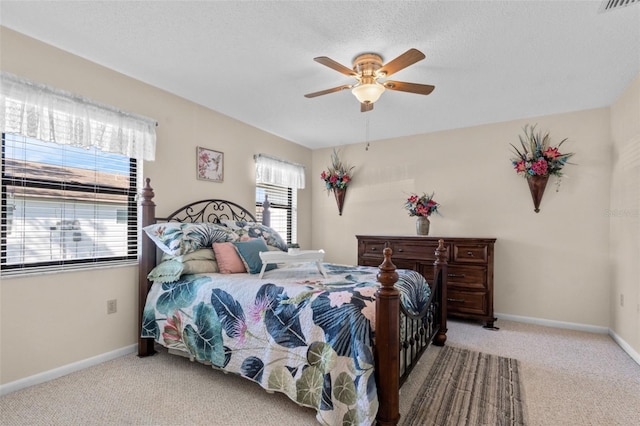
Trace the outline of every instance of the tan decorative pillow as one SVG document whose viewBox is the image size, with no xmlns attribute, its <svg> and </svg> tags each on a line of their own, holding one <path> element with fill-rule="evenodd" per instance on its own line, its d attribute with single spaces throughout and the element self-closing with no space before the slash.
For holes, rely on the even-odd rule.
<svg viewBox="0 0 640 426">
<path fill-rule="evenodd" d="M 219 267 L 217 261 L 213 260 L 194 259 L 183 262 L 183 274 L 188 274 L 211 273 L 216 273 L 220 272 Z"/>
</svg>

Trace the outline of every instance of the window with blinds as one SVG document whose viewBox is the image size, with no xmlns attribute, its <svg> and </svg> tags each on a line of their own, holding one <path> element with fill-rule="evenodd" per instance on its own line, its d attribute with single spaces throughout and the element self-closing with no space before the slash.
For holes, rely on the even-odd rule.
<svg viewBox="0 0 640 426">
<path fill-rule="evenodd" d="M 256 187 L 256 220 L 262 221 L 262 205 L 267 195 L 270 205 L 270 226 L 279 233 L 284 240 L 289 244 L 297 243 L 297 235 L 296 231 L 297 225 L 297 191 L 290 188 L 272 185 L 258 183 Z"/>
<path fill-rule="evenodd" d="M 93 148 L 88 149 L 48 142 L 10 134 L 2 134 L 2 176 L 0 269 L 4 275 L 24 271 L 57 270 L 89 266 L 102 263 L 137 259 L 137 212 L 136 193 L 137 173 L 136 160 L 123 155 L 103 152 Z"/>
</svg>

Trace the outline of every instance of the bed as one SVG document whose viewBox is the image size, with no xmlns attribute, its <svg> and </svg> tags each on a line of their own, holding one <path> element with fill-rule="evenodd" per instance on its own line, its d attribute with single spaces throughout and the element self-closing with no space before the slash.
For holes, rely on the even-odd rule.
<svg viewBox="0 0 640 426">
<path fill-rule="evenodd" d="M 330 425 L 393 425 L 399 422 L 399 389 L 429 344 L 443 345 L 446 340 L 446 253 L 442 240 L 436 252 L 434 279 L 429 283 L 416 271 L 396 269 L 391 260 L 391 250 L 386 247 L 379 268 L 323 263 L 326 279 L 314 263 L 271 265 L 260 280 L 261 263 L 255 252 L 288 249 L 267 223 L 258 223 L 251 212 L 232 202 L 223 200 L 202 200 L 180 208 L 164 218 L 156 218 L 151 182 L 148 178 L 141 195 L 142 222 L 139 276 L 139 356 L 154 355 L 157 343 L 172 352 L 254 381 L 268 391 L 282 392 L 298 404 L 315 409 L 319 423 Z M 188 256 L 213 253 L 214 271 L 192 266 Z M 245 273 L 233 268 L 222 247 L 240 257 Z M 262 218 L 271 216 L 265 204 Z"/>
</svg>

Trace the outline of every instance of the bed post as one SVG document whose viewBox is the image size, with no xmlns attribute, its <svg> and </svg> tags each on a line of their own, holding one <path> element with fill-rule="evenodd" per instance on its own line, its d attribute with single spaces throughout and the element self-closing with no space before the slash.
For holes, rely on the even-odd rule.
<svg viewBox="0 0 640 426">
<path fill-rule="evenodd" d="M 387 246 L 383 251 L 384 261 L 379 267 L 378 280 L 381 285 L 376 295 L 375 346 L 375 366 L 378 395 L 379 407 L 376 419 L 377 425 L 396 425 L 400 419 L 399 406 L 399 367 L 400 338 L 399 334 L 400 296 L 399 290 L 393 285 L 398 281 L 398 275 L 396 271 L 396 267 L 391 261 L 392 250 Z"/>
<path fill-rule="evenodd" d="M 266 226 L 270 226 L 270 203 L 268 199 L 268 195 L 265 194 L 265 199 L 262 205 L 263 206 L 261 223 Z"/>
<path fill-rule="evenodd" d="M 141 238 L 141 247 L 138 255 L 139 263 L 139 297 L 138 328 L 137 332 L 138 336 L 138 356 L 147 356 L 155 354 L 154 345 L 154 340 L 151 338 L 141 338 L 142 322 L 144 308 L 150 284 L 147 278 L 148 273 L 152 270 L 155 265 L 155 258 L 156 256 L 154 244 L 142 229 L 140 230 Z M 141 193 L 141 206 L 142 210 L 141 219 L 141 228 L 151 224 L 155 223 L 155 204 L 152 200 L 155 194 L 150 186 L 150 179 L 146 178 L 145 185 Z"/>
<path fill-rule="evenodd" d="M 434 262 L 434 269 L 435 273 L 434 278 L 434 282 L 440 293 L 440 327 L 438 332 L 434 339 L 435 345 L 442 346 L 445 344 L 447 337 L 446 335 L 447 331 L 447 279 L 448 281 L 447 251 L 444 245 L 444 240 L 439 238 L 438 245 L 435 251 L 436 259 Z"/>
</svg>

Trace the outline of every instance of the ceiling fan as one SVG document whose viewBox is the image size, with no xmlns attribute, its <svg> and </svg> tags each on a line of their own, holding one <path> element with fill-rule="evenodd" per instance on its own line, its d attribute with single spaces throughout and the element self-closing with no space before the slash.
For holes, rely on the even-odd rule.
<svg viewBox="0 0 640 426">
<path fill-rule="evenodd" d="M 356 78 L 357 82 L 353 84 L 348 84 L 304 95 L 307 99 L 348 89 L 350 89 L 361 104 L 361 112 L 371 111 L 375 103 L 386 89 L 426 95 L 430 94 L 434 90 L 434 86 L 421 84 L 387 80 L 379 81 L 425 58 L 424 54 L 416 49 L 412 48 L 388 63 L 383 65 L 381 56 L 373 53 L 365 53 L 354 58 L 352 70 L 329 58 L 324 56 L 314 58 L 315 61 L 348 76 Z"/>
</svg>

